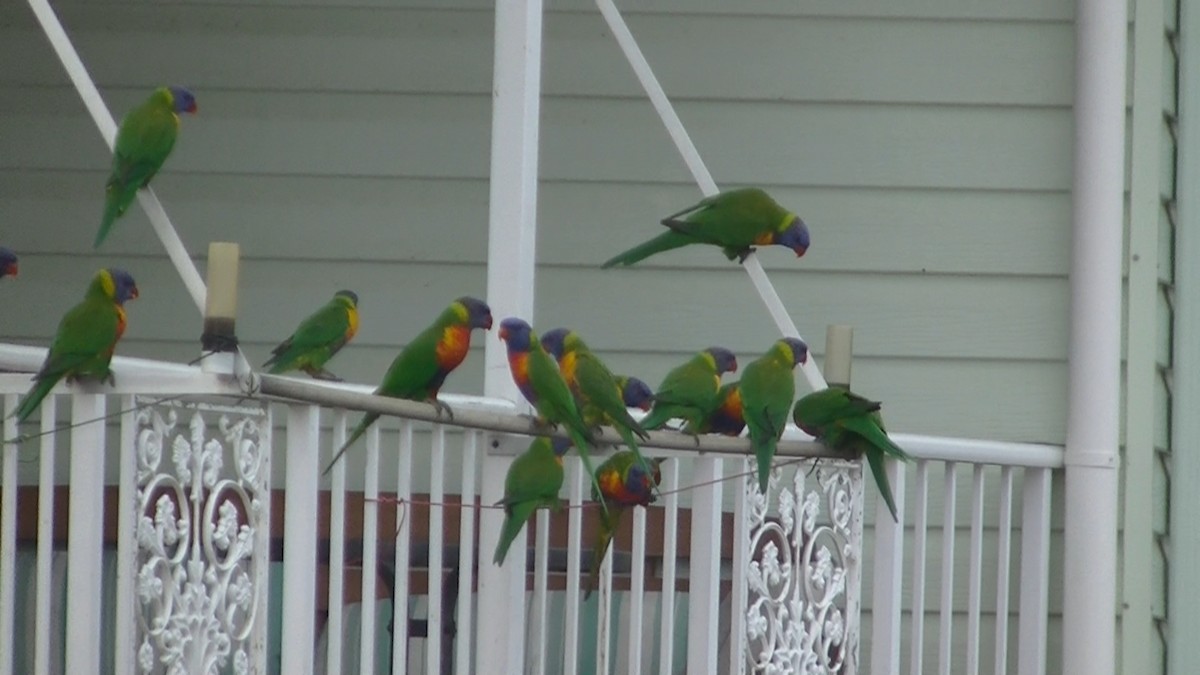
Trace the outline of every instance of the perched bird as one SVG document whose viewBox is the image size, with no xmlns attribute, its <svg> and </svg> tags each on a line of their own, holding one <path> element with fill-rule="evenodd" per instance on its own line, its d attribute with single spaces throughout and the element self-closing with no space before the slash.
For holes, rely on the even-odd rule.
<svg viewBox="0 0 1200 675">
<path fill-rule="evenodd" d="M 789 337 L 776 341 L 764 355 L 747 365 L 740 381 L 740 389 L 743 406 L 743 413 L 757 460 L 760 493 L 767 493 L 770 470 L 777 444 L 784 430 L 795 394 L 793 370 L 796 365 L 807 361 L 808 347 L 801 339 Z"/>
<path fill-rule="evenodd" d="M 558 328 L 548 332 L 541 338 L 542 348 L 557 360 L 561 374 L 573 393 L 584 421 L 590 427 L 610 424 L 621 437 L 623 442 L 637 457 L 647 472 L 651 469 L 640 451 L 638 439 L 648 439 L 647 431 L 629 414 L 622 390 L 615 377 L 607 367 L 590 349 L 577 333 L 564 328 Z"/>
<path fill-rule="evenodd" d="M 798 427 L 830 447 L 865 455 L 879 490 L 894 520 L 898 522 L 896 507 L 884 465 L 884 458 L 889 456 L 906 462 L 911 457 L 887 437 L 880 411 L 881 403 L 869 400 L 840 387 L 831 387 L 803 396 L 793 408 L 793 418 Z"/>
<path fill-rule="evenodd" d="M 606 261 L 601 267 L 608 268 L 618 265 L 629 266 L 658 253 L 692 244 L 707 244 L 721 247 L 727 258 L 742 261 L 756 246 L 779 245 L 792 249 L 798 257 L 803 256 L 810 244 L 809 231 L 801 219 L 781 206 L 764 191 L 758 188 L 744 188 L 724 192 L 708 197 L 689 207 L 668 216 L 660 222 L 670 230 Z"/>
<path fill-rule="evenodd" d="M 616 381 L 621 390 L 624 403 L 627 407 L 640 409 L 644 412 L 649 412 L 653 402 L 653 392 L 645 382 L 637 377 L 617 375 Z"/>
<path fill-rule="evenodd" d="M 597 470 L 599 489 L 593 488 L 592 499 L 606 507 L 601 510 L 596 543 L 593 552 L 590 580 L 585 599 L 598 587 L 599 572 L 612 538 L 618 528 L 624 509 L 635 506 L 647 506 L 656 500 L 655 491 L 661 481 L 660 460 L 650 458 L 648 471 L 639 461 L 632 451 L 619 451 L 602 463 Z"/>
<path fill-rule="evenodd" d="M 112 382 L 114 378 L 109 366 L 116 345 L 126 329 L 126 315 L 122 305 L 127 301 L 138 297 L 138 287 L 129 272 L 116 268 L 106 268 L 99 271 L 90 282 L 83 301 L 76 305 L 63 316 L 42 367 L 34 376 L 34 383 L 13 414 L 19 422 L 25 421 L 61 379 L 71 382 L 83 378 Z"/>
<path fill-rule="evenodd" d="M 723 385 L 717 392 L 715 405 L 699 425 L 686 427 L 684 432 L 695 434 L 715 433 L 735 437 L 740 435 L 746 425 L 743 413 L 743 406 L 739 383 L 735 381 Z"/>
<path fill-rule="evenodd" d="M 374 393 L 380 396 L 428 402 L 452 418 L 449 407 L 437 400 L 438 393 L 447 376 L 462 363 L 468 353 L 472 329 L 490 330 L 493 322 L 490 309 L 486 303 L 473 297 L 463 296 L 451 303 L 432 324 L 416 336 L 395 358 Z M 362 419 L 325 469 L 326 474 L 343 454 L 380 417 L 379 413 L 368 412 Z"/>
<path fill-rule="evenodd" d="M 654 395 L 655 400 L 652 409 L 642 421 L 642 426 L 647 429 L 659 429 L 672 419 L 682 419 L 695 430 L 713 407 L 720 384 L 720 378 L 724 373 L 736 371 L 738 366 L 735 355 L 725 348 L 713 346 L 701 351 L 685 363 L 668 372 Z"/>
<path fill-rule="evenodd" d="M 506 342 L 507 356 L 512 376 L 522 394 L 534 407 L 538 415 L 538 424 L 545 426 L 562 425 L 578 451 L 588 474 L 595 485 L 595 471 L 587 449 L 594 445 L 591 430 L 582 417 L 569 387 L 552 358 L 543 349 L 530 325 L 520 318 L 510 317 L 501 321 L 499 337 Z"/>
<path fill-rule="evenodd" d="M 264 363 L 264 367 L 270 366 L 270 373 L 276 374 L 299 369 L 318 379 L 341 381 L 338 377 L 324 368 L 326 363 L 355 336 L 359 326 L 358 297 L 353 291 L 339 290 L 332 299 L 299 324 L 293 334 L 272 350 L 272 357 Z"/>
<path fill-rule="evenodd" d="M 564 481 L 563 456 L 570 446 L 570 442 L 560 438 L 537 437 L 531 443 L 527 450 L 513 461 L 506 474 L 504 498 L 498 504 L 504 504 L 505 518 L 493 560 L 498 565 L 502 564 L 512 543 L 521 532 L 525 524 L 539 507 L 559 509 L 558 493 Z"/>
<path fill-rule="evenodd" d="M 0 278 L 8 276 L 18 277 L 18 257 L 12 250 L 6 247 L 0 246 Z"/>
<path fill-rule="evenodd" d="M 169 155 L 176 140 L 180 123 L 179 112 L 196 113 L 196 102 L 191 92 L 181 87 L 170 86 L 157 88 L 142 104 L 132 110 L 122 119 L 116 135 L 111 172 L 107 183 L 104 213 L 94 244 L 97 249 L 106 237 L 115 220 L 125 212 L 140 188 L 147 186 Z"/>
</svg>

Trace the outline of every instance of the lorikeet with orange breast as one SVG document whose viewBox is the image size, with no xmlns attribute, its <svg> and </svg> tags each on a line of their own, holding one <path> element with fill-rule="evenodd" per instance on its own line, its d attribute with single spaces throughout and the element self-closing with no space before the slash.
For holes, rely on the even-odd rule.
<svg viewBox="0 0 1200 675">
<path fill-rule="evenodd" d="M 669 371 L 655 393 L 654 405 L 650 412 L 641 422 L 645 429 L 659 429 L 671 419 L 682 419 L 694 430 L 713 407 L 723 373 L 737 371 L 737 360 L 732 352 L 722 347 L 710 347 L 698 353 L 685 363 Z"/>
<path fill-rule="evenodd" d="M 147 186 L 168 157 L 176 141 L 180 124 L 179 112 L 195 113 L 197 108 L 194 96 L 187 89 L 175 86 L 157 88 L 141 105 L 131 111 L 122 119 L 116 135 L 111 172 L 107 182 L 104 214 L 93 245 L 97 249 L 106 237 L 116 219 L 126 211 L 140 188 Z"/>
<path fill-rule="evenodd" d="M 358 296 L 353 291 L 341 290 L 336 293 L 332 299 L 303 321 L 291 336 L 272 350 L 272 357 L 263 365 L 270 368 L 269 372 L 275 374 L 298 369 L 317 379 L 341 381 L 338 377 L 325 369 L 325 364 L 354 337 L 359 327 Z"/>
<path fill-rule="evenodd" d="M 743 414 L 743 406 L 739 382 L 731 382 L 721 386 L 717 393 L 715 401 L 715 407 L 710 411 L 699 425 L 690 425 L 683 430 L 687 433 L 698 434 L 714 433 L 734 437 L 739 436 L 744 429 L 746 424 Z"/>
<path fill-rule="evenodd" d="M 469 351 L 472 329 L 490 330 L 493 321 L 490 309 L 486 303 L 473 297 L 463 296 L 451 303 L 432 324 L 413 339 L 393 361 L 374 395 L 428 402 L 452 417 L 450 409 L 436 398 L 447 376 L 462 363 Z M 368 412 L 362 419 L 325 469 L 326 474 L 349 447 L 379 418 L 380 414 Z"/>
<path fill-rule="evenodd" d="M 90 282 L 83 301 L 76 305 L 63 316 L 42 367 L 34 376 L 34 383 L 13 414 L 19 422 L 26 420 L 59 381 L 65 378 L 69 382 L 82 378 L 113 382 L 114 378 L 109 366 L 116 346 L 126 329 L 126 315 L 122 304 L 138 297 L 138 287 L 129 272 L 116 268 L 106 268 L 99 271 Z"/>
<path fill-rule="evenodd" d="M 0 246 L 0 278 L 8 276 L 18 277 L 19 268 L 17 255 L 10 249 L 6 247 Z"/>
<path fill-rule="evenodd" d="M 632 451 L 625 450 L 616 453 L 597 468 L 598 489 L 593 487 L 592 499 L 606 507 L 601 510 L 596 543 L 593 552 L 590 580 L 585 600 L 598 585 L 599 572 L 613 536 L 619 525 L 624 509 L 636 506 L 647 506 L 656 500 L 655 492 L 661 480 L 660 459 L 650 459 L 648 471 Z"/>
<path fill-rule="evenodd" d="M 719 246 L 729 260 L 738 259 L 741 263 L 755 246 L 778 245 L 792 249 L 798 257 L 803 256 L 810 244 L 809 230 L 801 219 L 781 206 L 764 191 L 758 188 L 744 188 L 727 191 L 708 197 L 689 207 L 668 216 L 660 222 L 670 230 L 606 261 L 601 267 L 607 268 L 619 265 L 629 266 L 658 253 L 692 244 L 706 244 Z"/>
</svg>

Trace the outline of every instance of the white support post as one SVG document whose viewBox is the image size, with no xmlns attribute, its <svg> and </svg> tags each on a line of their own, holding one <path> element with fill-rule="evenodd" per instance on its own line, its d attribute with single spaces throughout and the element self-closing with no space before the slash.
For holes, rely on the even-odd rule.
<svg viewBox="0 0 1200 675">
<path fill-rule="evenodd" d="M 1018 663 L 1017 672 L 1021 675 L 1045 675 L 1047 648 L 1050 539 L 1051 470 L 1043 468 L 1025 468 L 1023 478 L 1023 498 L 1021 532 L 1020 588 L 1018 630 Z M 1064 672 L 1068 669 L 1064 652 Z M 1097 589 L 1092 590 L 1098 594 L 1106 594 Z"/>
<path fill-rule="evenodd" d="M 282 643 L 281 672 L 297 675 L 311 675 L 314 671 L 314 655 L 312 646 L 315 642 L 314 628 L 316 587 L 317 515 L 317 500 L 319 461 L 319 406 L 295 404 L 288 407 L 285 482 L 282 616 L 288 618 L 282 624 Z"/>
<path fill-rule="evenodd" d="M 67 622 L 65 672 L 82 675 L 100 672 L 101 650 L 101 585 L 97 583 L 96 571 L 102 569 L 103 506 L 105 447 L 105 396 L 96 394 L 73 394 L 72 427 L 70 434 L 70 474 L 68 556 L 66 606 Z"/>
<path fill-rule="evenodd" d="M 692 492 L 692 516 L 689 579 L 688 644 L 687 673 L 699 675 L 714 675 L 718 672 L 719 614 L 720 556 L 713 553 L 720 550 L 722 505 L 722 460 L 701 455 L 693 461 L 693 485 L 703 485 Z M 669 635 L 664 634 L 663 639 L 669 639 Z"/>
<path fill-rule="evenodd" d="M 1063 675 L 1112 675 L 1115 670 L 1115 615 L 1118 497 L 1118 432 L 1119 418 L 1124 175 L 1125 87 L 1127 30 L 1127 4 L 1125 0 L 1078 0 L 1076 18 L 1075 128 L 1069 358 L 1069 395 L 1065 460 L 1066 470 L 1063 621 Z"/>
<path fill-rule="evenodd" d="M 487 289 L 488 301 L 497 322 L 510 315 L 533 320 L 542 28 L 542 0 L 497 0 L 495 11 L 495 39 L 493 69 L 493 101 Z M 504 513 L 494 509 L 483 509 L 480 517 L 479 616 L 488 618 L 478 623 L 477 644 L 477 671 L 481 675 L 501 675 L 523 671 L 524 601 L 526 546 L 512 546 L 503 566 L 494 566 L 486 555 L 496 547 Z M 485 344 L 485 396 L 522 401 L 509 372 L 503 344 L 490 335 Z M 500 443 L 503 439 L 491 435 L 485 448 L 480 489 L 482 503 L 491 505 L 502 498 L 504 478 L 512 459 L 493 455 L 491 442 Z M 519 589 L 521 601 L 513 602 Z"/>
<path fill-rule="evenodd" d="M 15 636 L 14 632 L 16 551 L 17 463 L 21 444 L 6 442 L 16 437 L 18 427 L 11 413 L 16 408 L 18 399 L 16 395 L 6 395 L 4 399 L 2 432 L 4 437 L 0 443 L 0 509 L 0 675 L 11 675 L 13 667 Z"/>
</svg>

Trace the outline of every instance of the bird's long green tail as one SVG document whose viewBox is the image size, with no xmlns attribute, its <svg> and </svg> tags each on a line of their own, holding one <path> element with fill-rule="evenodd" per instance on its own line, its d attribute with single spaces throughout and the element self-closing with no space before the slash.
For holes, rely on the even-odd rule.
<svg viewBox="0 0 1200 675">
<path fill-rule="evenodd" d="M 57 378 L 40 378 L 21 401 L 15 411 L 11 416 L 15 416 L 18 423 L 24 422 L 35 410 L 37 410 L 41 403 L 53 388 L 57 382 Z"/>
<path fill-rule="evenodd" d="M 365 432 L 380 416 L 378 413 L 367 412 L 355 428 L 349 438 L 337 452 L 321 474 L 326 476 L 341 457 Z"/>
<path fill-rule="evenodd" d="M 105 208 L 102 220 L 94 242 L 94 248 L 98 248 L 106 238 L 116 220 L 129 205 L 136 194 L 137 189 L 135 187 L 132 192 L 127 194 L 123 192 L 115 197 L 111 195 L 106 196 Z"/>
<path fill-rule="evenodd" d="M 672 231 L 668 231 L 662 234 L 617 255 L 602 264 L 602 268 L 606 269 L 618 265 L 629 266 L 658 253 L 677 248 L 696 242 L 694 238 Z"/>
<path fill-rule="evenodd" d="M 864 452 L 880 494 L 888 507 L 894 521 L 898 523 L 897 511 L 885 468 L 883 453 L 872 446 Z"/>
<path fill-rule="evenodd" d="M 760 492 L 765 495 L 767 493 L 770 474 L 773 458 L 776 452 L 777 444 L 777 439 L 772 435 L 763 440 L 761 445 L 756 443 L 755 452 L 756 450 L 757 466 Z"/>
<path fill-rule="evenodd" d="M 620 506 L 615 506 L 606 512 L 602 511 L 600 516 L 601 522 L 597 531 L 597 541 L 594 547 L 589 580 L 584 596 L 585 601 L 599 586 L 600 569 L 606 556 L 619 521 L 622 510 Z"/>
<path fill-rule="evenodd" d="M 523 530 L 526 523 L 532 516 L 538 505 L 536 501 L 525 501 L 512 504 L 504 522 L 493 560 L 495 565 L 502 565 L 512 543 Z"/>
</svg>

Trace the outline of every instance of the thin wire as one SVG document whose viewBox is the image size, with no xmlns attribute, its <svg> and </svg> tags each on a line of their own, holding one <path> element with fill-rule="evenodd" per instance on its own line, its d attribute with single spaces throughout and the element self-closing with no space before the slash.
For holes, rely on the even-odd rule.
<svg viewBox="0 0 1200 675">
<path fill-rule="evenodd" d="M 12 439 L 6 439 L 0 442 L 5 445 L 15 445 L 25 441 L 94 423 L 104 421 L 159 404 L 180 399 L 191 394 L 179 394 L 155 399 L 142 404 L 136 405 L 130 408 L 118 410 L 99 417 L 57 425 L 51 430 L 27 434 L 21 434 Z"/>
</svg>

